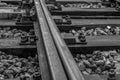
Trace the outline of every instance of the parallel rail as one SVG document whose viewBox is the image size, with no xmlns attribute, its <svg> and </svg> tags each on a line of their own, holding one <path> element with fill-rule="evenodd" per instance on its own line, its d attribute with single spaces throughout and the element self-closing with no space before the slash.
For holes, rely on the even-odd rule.
<svg viewBox="0 0 120 80">
<path fill-rule="evenodd" d="M 42 76 L 42 80 L 67 80 L 66 73 L 65 75 L 64 69 L 61 63 L 60 59 L 58 55 L 58 52 L 55 45 L 51 34 L 49 28 L 50 24 L 49 26 L 48 21 L 46 18 L 46 14 L 45 16 L 43 9 L 42 8 L 41 2 L 38 0 L 34 0 L 36 8 L 36 10 L 38 18 L 39 25 L 36 29 L 36 32 L 40 32 L 38 33 L 37 33 L 40 39 L 40 41 L 44 42 L 42 43 L 40 43 L 36 46 L 38 47 L 38 51 L 42 53 L 39 53 L 39 59 L 41 63 L 40 62 L 41 66 L 40 64 L 42 70 L 41 71 Z M 39 49 L 40 45 L 41 46 L 45 47 L 43 49 L 45 50 L 43 53 L 42 49 Z M 45 60 L 44 62 L 46 56 L 47 58 L 47 63 Z M 48 62 L 49 69 L 48 68 L 46 65 Z M 41 36 L 42 38 L 42 39 L 40 38 Z M 46 66 L 47 70 L 45 68 Z"/>
<path fill-rule="evenodd" d="M 43 80 L 51 80 L 50 72 L 48 64 L 46 54 L 45 56 L 46 53 L 45 52 L 44 43 L 43 45 L 42 35 L 39 34 L 41 34 L 38 27 L 39 25 L 39 24 L 37 21 L 35 24 L 34 22 L 35 28 L 34 27 L 35 31 L 35 32 L 38 37 L 39 40 L 38 40 L 36 45 L 37 47 L 38 52 L 39 60 L 40 69 L 42 77 Z"/>
<path fill-rule="evenodd" d="M 59 55 L 62 61 L 66 72 L 69 79 L 70 80 L 84 80 L 83 76 L 82 75 L 75 62 L 68 48 L 63 40 L 60 35 L 56 25 L 55 24 L 51 17 L 51 16 L 48 11 L 46 6 L 45 5 L 44 0 L 39 0 L 43 9 L 44 12 L 47 20 L 48 22 L 49 28 L 51 32 L 55 42 L 57 48 L 59 52 Z"/>
</svg>

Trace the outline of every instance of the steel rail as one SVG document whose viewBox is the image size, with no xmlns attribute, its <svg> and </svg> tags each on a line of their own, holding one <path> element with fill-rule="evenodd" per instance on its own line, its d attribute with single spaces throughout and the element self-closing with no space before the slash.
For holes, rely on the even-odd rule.
<svg viewBox="0 0 120 80">
<path fill-rule="evenodd" d="M 48 22 L 49 26 L 50 29 L 55 42 L 59 52 L 59 54 L 64 65 L 66 71 L 69 78 L 69 80 L 84 80 L 84 79 L 81 73 L 74 60 L 69 50 L 68 49 L 68 48 L 63 40 L 60 35 L 56 25 L 55 24 L 51 17 L 50 13 L 48 11 L 46 6 L 45 5 L 44 1 L 42 0 L 38 0 L 40 1 L 45 14 Z"/>
<path fill-rule="evenodd" d="M 36 44 L 38 53 L 39 58 L 38 56 L 39 60 L 40 71 L 42 79 L 43 80 L 51 80 L 52 79 L 50 75 L 50 72 L 47 60 L 47 56 L 45 54 L 45 50 L 43 42 L 42 35 L 39 34 L 41 34 L 39 29 L 38 26 L 39 28 L 39 23 L 38 22 L 34 22 L 34 28 L 36 36 L 38 36 L 38 40 L 39 39 L 36 43 L 38 44 Z"/>
<path fill-rule="evenodd" d="M 58 57 L 58 52 L 55 45 L 53 40 L 52 37 L 52 36 L 48 27 L 50 26 L 48 24 L 42 8 L 41 6 L 41 2 L 40 4 L 39 0 L 34 0 L 35 5 L 37 14 L 38 20 L 40 26 L 38 28 L 40 32 L 39 36 L 40 35 L 41 35 L 43 39 L 43 43 L 44 45 L 45 51 L 48 61 L 50 72 L 52 79 L 49 79 L 50 80 L 67 80 L 66 73 L 65 75 L 64 69 L 60 60 L 59 55 Z M 47 78 L 43 78 L 45 79 L 41 79 L 44 80 L 48 80 Z M 47 74 L 42 75 L 44 76 Z"/>
</svg>

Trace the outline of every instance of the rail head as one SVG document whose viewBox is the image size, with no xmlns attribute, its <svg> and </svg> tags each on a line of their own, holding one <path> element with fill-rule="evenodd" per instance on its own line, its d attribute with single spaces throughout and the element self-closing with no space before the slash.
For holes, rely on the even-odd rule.
<svg viewBox="0 0 120 80">
<path fill-rule="evenodd" d="M 48 23 L 50 29 L 55 42 L 59 52 L 59 54 L 61 58 L 67 73 L 70 80 L 84 80 L 84 79 L 81 73 L 74 60 L 68 48 L 63 40 L 60 35 L 57 27 L 51 17 L 50 13 L 48 11 L 46 6 L 45 5 L 44 1 L 42 0 L 40 0 L 42 6 L 47 19 Z"/>
<path fill-rule="evenodd" d="M 45 48 L 46 55 L 48 59 L 48 63 L 49 65 L 50 71 L 52 78 L 52 80 L 67 80 L 66 73 L 65 75 L 64 69 L 61 62 L 59 57 L 58 54 L 58 53 L 53 40 L 52 37 L 52 36 L 48 27 L 50 26 L 48 24 L 44 13 L 40 2 L 39 0 L 34 0 L 36 8 L 38 18 L 39 26 L 40 24 L 39 29 L 43 39 L 43 43 Z"/>
</svg>

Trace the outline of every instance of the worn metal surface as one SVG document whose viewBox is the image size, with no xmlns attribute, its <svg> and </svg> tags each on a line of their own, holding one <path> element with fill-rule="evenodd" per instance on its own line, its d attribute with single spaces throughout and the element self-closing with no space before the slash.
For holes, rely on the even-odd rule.
<svg viewBox="0 0 120 80">
<path fill-rule="evenodd" d="M 35 4 L 37 12 L 39 23 L 40 24 L 39 29 L 41 30 L 42 38 L 43 36 L 43 41 L 46 52 L 46 53 L 48 60 L 49 65 L 52 78 L 52 80 L 67 80 L 67 78 L 62 65 L 59 58 L 58 53 L 55 46 L 52 38 L 51 35 L 49 28 L 49 26 L 47 22 L 50 20 L 46 20 L 46 18 L 42 9 L 41 2 L 38 1 L 40 0 L 35 0 Z M 45 79 L 43 80 L 47 80 L 49 79 Z"/>
<path fill-rule="evenodd" d="M 40 0 L 42 4 L 44 10 L 47 17 L 46 17 L 49 22 L 47 23 L 51 26 L 49 26 L 54 39 L 56 43 L 57 49 L 58 47 L 59 54 L 61 58 L 67 73 L 70 80 L 84 80 L 84 79 L 75 62 L 72 56 L 65 43 L 62 39 L 59 33 L 58 32 L 60 31 L 58 31 L 56 26 L 52 19 L 51 18 L 50 14 L 49 13 L 46 8 L 44 3 L 43 0 Z"/>
<path fill-rule="evenodd" d="M 37 47 L 39 59 L 40 68 L 42 77 L 43 80 L 51 80 L 52 79 L 51 76 L 48 63 L 46 54 L 43 42 L 42 36 L 39 29 L 39 23 L 38 22 L 34 22 L 34 26 L 35 32 L 38 37 L 37 46 L 36 44 Z"/>
</svg>

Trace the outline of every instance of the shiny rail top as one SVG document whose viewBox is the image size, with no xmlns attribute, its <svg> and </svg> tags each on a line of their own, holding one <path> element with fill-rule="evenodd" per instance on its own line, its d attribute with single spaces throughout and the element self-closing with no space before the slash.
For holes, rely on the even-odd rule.
<svg viewBox="0 0 120 80">
<path fill-rule="evenodd" d="M 61 37 L 57 28 L 57 27 L 54 22 L 51 18 L 51 16 L 48 11 L 43 0 L 40 0 L 42 6 L 45 14 L 46 16 L 47 22 L 48 20 L 49 27 L 50 29 L 55 42 L 58 50 L 59 52 L 59 54 L 63 63 L 64 66 L 67 74 L 70 80 L 84 80 L 84 79 L 75 62 L 72 56 L 65 43 Z"/>
<path fill-rule="evenodd" d="M 49 28 L 50 24 L 49 26 L 48 21 L 46 18 L 47 17 L 49 17 L 44 14 L 44 12 L 42 2 L 39 0 L 35 0 L 35 4 L 38 18 L 39 24 L 40 25 L 38 29 L 41 31 L 41 36 L 43 37 L 43 41 L 45 48 L 46 52 L 46 56 L 47 56 L 50 69 L 50 73 L 52 77 L 51 79 L 47 78 L 46 79 L 44 76 L 44 80 L 67 80 L 67 78 L 61 63 L 59 58 L 58 53 L 56 49 L 55 45 L 50 32 Z M 43 76 L 47 75 L 45 74 L 43 74 Z"/>
</svg>

